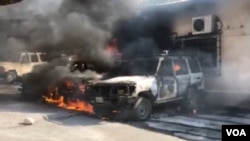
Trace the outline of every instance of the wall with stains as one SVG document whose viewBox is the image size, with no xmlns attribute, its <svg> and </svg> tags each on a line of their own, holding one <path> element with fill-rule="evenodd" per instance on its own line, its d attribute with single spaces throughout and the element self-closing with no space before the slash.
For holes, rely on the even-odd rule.
<svg viewBox="0 0 250 141">
<path fill-rule="evenodd" d="M 192 31 L 192 17 L 201 16 L 205 15 L 212 14 L 218 15 L 223 23 L 222 46 L 222 74 L 220 77 L 212 78 L 213 77 L 207 78 L 206 86 L 208 90 L 211 90 L 219 92 L 228 92 L 233 93 L 235 92 L 250 93 L 250 88 L 248 85 L 250 81 L 250 15 L 249 17 L 250 9 L 250 1 L 248 0 L 210 0 L 206 0 L 200 1 L 196 0 L 195 4 L 190 2 L 185 4 L 185 8 L 180 9 L 176 12 L 174 24 L 174 30 L 180 35 L 186 35 Z"/>
</svg>

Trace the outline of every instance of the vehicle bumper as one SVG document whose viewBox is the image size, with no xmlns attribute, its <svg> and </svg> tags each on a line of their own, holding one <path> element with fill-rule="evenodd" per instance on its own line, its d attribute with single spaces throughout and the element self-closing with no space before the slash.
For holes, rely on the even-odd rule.
<svg viewBox="0 0 250 141">
<path fill-rule="evenodd" d="M 105 100 L 102 102 L 98 102 L 96 101 L 96 97 L 92 97 L 94 98 L 91 98 L 90 102 L 95 108 L 100 109 L 108 109 L 113 111 L 116 110 L 121 110 L 125 108 L 132 108 L 135 103 L 137 100 L 137 98 L 135 97 L 120 97 L 110 98 L 109 100 Z"/>
<path fill-rule="evenodd" d="M 93 102 L 95 98 L 94 97 L 90 103 L 91 103 L 94 109 L 95 115 L 98 117 L 102 117 L 113 118 L 120 119 L 118 118 L 124 119 L 125 117 L 125 119 L 133 117 L 133 110 L 132 110 L 135 103 L 136 103 L 137 99 L 136 97 L 130 98 L 122 97 L 118 97 L 120 98 L 115 98 L 117 99 L 113 101 L 111 100 L 105 101 L 101 103 L 95 102 Z"/>
</svg>

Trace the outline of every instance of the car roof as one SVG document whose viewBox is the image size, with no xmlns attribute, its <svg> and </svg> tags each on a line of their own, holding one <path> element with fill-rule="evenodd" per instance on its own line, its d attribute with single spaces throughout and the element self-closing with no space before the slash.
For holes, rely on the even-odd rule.
<svg viewBox="0 0 250 141">
<path fill-rule="evenodd" d="M 35 54 L 46 54 L 42 52 L 22 52 L 19 54 L 32 54 L 30 55 Z"/>
<path fill-rule="evenodd" d="M 186 59 L 190 60 L 193 59 L 197 59 L 197 57 L 191 56 L 173 56 L 169 55 L 171 56 L 166 56 L 165 59 Z"/>
</svg>

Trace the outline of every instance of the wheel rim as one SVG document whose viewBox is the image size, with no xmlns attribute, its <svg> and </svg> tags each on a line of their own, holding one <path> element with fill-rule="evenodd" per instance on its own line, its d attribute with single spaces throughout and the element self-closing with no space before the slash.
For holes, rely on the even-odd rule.
<svg viewBox="0 0 250 141">
<path fill-rule="evenodd" d="M 144 104 L 140 105 L 138 108 L 138 112 L 141 118 L 142 116 L 143 118 L 147 116 L 148 110 L 148 106 Z"/>
<path fill-rule="evenodd" d="M 15 78 L 15 76 L 11 74 L 7 76 L 7 80 L 10 82 L 14 80 Z"/>
</svg>

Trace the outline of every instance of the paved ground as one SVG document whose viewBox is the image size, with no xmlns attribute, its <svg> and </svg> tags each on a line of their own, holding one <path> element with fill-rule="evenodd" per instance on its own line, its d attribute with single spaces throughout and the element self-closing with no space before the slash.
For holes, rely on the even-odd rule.
<svg viewBox="0 0 250 141">
<path fill-rule="evenodd" d="M 78 141 L 82 140 L 91 141 L 129 141 L 133 140 L 144 141 L 167 141 L 187 140 L 202 141 L 217 141 L 221 140 L 221 125 L 226 124 L 250 124 L 250 118 L 249 105 L 246 98 L 244 99 L 243 104 L 237 105 L 240 109 L 232 107 L 228 108 L 223 106 L 234 106 L 234 96 L 221 96 L 211 95 L 206 99 L 209 106 L 201 113 L 194 115 L 189 115 L 182 113 L 178 113 L 171 107 L 159 107 L 148 121 L 144 122 L 137 122 L 123 123 L 103 121 L 83 114 L 78 112 L 67 111 L 62 109 L 57 108 L 51 105 L 46 105 L 39 103 L 25 103 L 19 100 L 20 96 L 17 92 L 18 86 L 12 86 L 0 85 L 0 141 L 4 140 L 13 141 L 66 141 L 73 140 Z M 27 116 L 36 120 L 35 124 L 30 126 L 25 126 L 21 124 Z M 245 111 L 241 109 L 245 107 Z"/>
<path fill-rule="evenodd" d="M 248 111 L 239 110 L 236 112 L 230 112 L 233 110 L 227 109 L 220 109 L 222 110 L 217 109 L 217 110 L 203 112 L 196 115 L 189 115 L 180 113 L 178 114 L 166 114 L 171 112 L 161 113 L 156 113 L 152 116 L 150 120 L 146 121 L 146 123 L 150 129 L 170 135 L 173 135 L 182 138 L 190 140 L 199 141 L 220 141 L 221 139 L 221 129 L 222 125 L 248 124 L 250 124 L 250 112 Z"/>
<path fill-rule="evenodd" d="M 221 129 L 222 125 L 246 124 L 249 125 L 250 123 L 250 97 L 247 95 L 226 94 L 228 95 L 222 94 L 217 94 L 213 93 L 208 95 L 205 99 L 205 106 L 203 110 L 199 112 L 195 115 L 189 113 L 177 112 L 171 108 L 166 107 L 161 110 L 158 109 L 149 120 L 145 122 L 148 127 L 153 130 L 170 135 L 172 135 L 189 140 L 198 141 L 221 141 Z M 172 107 L 172 104 L 168 105 Z"/>
<path fill-rule="evenodd" d="M 52 107 L 49 105 L 44 105 L 37 103 L 24 103 L 19 100 L 19 96 L 17 93 L 17 87 L 13 86 L 9 86 L 1 85 L 0 88 L 0 141 L 58 141 L 72 141 L 70 140 L 79 141 L 129 141 L 133 140 L 138 141 L 167 141 L 178 141 L 183 140 L 176 137 L 149 130 L 143 129 L 143 123 L 133 123 L 127 124 L 112 122 L 107 122 L 92 118 L 76 112 L 71 112 L 56 108 Z M 21 124 L 26 116 L 35 118 L 35 124 L 30 126 L 26 126 Z"/>
</svg>

